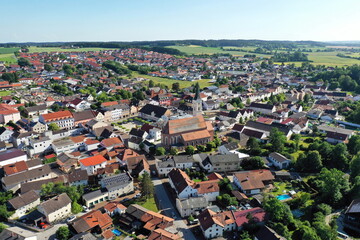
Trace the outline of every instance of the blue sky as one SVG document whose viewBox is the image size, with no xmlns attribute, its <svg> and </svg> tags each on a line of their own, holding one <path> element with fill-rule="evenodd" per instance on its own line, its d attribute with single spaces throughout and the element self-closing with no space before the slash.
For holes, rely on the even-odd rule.
<svg viewBox="0 0 360 240">
<path fill-rule="evenodd" d="M 0 29 L 0 42 L 26 42 L 33 41 L 37 42 L 56 41 L 132 41 L 155 40 L 200 39 L 253 39 L 276 40 L 312 40 L 325 41 L 360 40 L 360 0 L 354 0 L 236 0 L 114 0 L 13 0 L 9 1 L 1 0 Z"/>
</svg>

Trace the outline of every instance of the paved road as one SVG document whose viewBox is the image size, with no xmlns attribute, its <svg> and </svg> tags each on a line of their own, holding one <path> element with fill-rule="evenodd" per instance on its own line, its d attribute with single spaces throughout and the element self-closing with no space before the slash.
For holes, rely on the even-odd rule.
<svg viewBox="0 0 360 240">
<path fill-rule="evenodd" d="M 175 218 L 174 224 L 178 231 L 180 236 L 185 239 L 188 240 L 196 240 L 196 238 L 193 234 L 192 232 L 181 218 L 181 217 L 178 213 L 175 206 L 170 199 L 166 190 L 162 183 L 160 179 L 154 179 L 153 182 L 155 189 L 156 198 L 157 198 L 159 204 L 159 208 L 162 210 L 164 214 L 170 217 Z"/>
</svg>

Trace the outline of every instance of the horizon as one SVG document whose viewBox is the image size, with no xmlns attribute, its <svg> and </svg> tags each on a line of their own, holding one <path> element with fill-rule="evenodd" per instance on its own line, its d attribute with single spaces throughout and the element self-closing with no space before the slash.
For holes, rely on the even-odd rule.
<svg viewBox="0 0 360 240">
<path fill-rule="evenodd" d="M 292 2 L 281 0 L 271 3 L 265 0 L 259 0 L 252 2 L 230 0 L 224 3 L 213 0 L 201 0 L 194 2 L 187 0 L 179 2 L 170 2 L 163 0 L 159 0 L 140 2 L 129 2 L 110 0 L 105 3 L 93 0 L 80 0 L 76 1 L 64 0 L 60 2 L 47 2 L 39 0 L 28 1 L 20 0 L 15 2 L 7 1 L 2 4 L 3 9 L 7 9 L 0 17 L 0 26 L 2 30 L 0 37 L 0 43 L 57 42 L 106 42 L 161 41 L 160 39 L 174 40 L 187 39 L 197 39 L 201 40 L 210 39 L 256 39 L 268 41 L 312 41 L 323 42 L 346 41 L 360 41 L 360 32 L 356 31 L 360 16 L 357 12 L 360 7 L 360 2 L 355 0 L 336 0 L 331 2 L 323 0 L 314 1 L 306 0 L 299 2 Z"/>
</svg>

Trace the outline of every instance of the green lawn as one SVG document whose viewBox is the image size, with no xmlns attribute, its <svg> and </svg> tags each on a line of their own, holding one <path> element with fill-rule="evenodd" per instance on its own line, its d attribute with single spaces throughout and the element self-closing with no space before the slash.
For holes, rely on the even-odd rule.
<svg viewBox="0 0 360 240">
<path fill-rule="evenodd" d="M 0 61 L 2 61 L 6 63 L 7 64 L 12 64 L 17 63 L 17 60 L 14 54 L 12 53 L 3 53 L 5 54 L 0 54 Z"/>
<path fill-rule="evenodd" d="M 6 96 L 11 95 L 12 91 L 0 91 L 0 98 L 2 96 Z"/>
<path fill-rule="evenodd" d="M 39 52 L 80 52 L 93 51 L 110 50 L 109 48 L 86 48 L 68 49 L 63 49 L 60 47 L 36 47 L 32 46 L 28 48 L 30 53 Z"/>
<path fill-rule="evenodd" d="M 273 191 L 271 191 L 271 194 L 275 196 L 276 196 L 280 195 L 285 194 L 284 191 L 285 189 L 287 193 L 288 191 L 293 190 L 291 184 L 288 185 L 284 182 L 275 182 L 274 185 L 275 187 Z"/>
<path fill-rule="evenodd" d="M 144 201 L 145 200 L 141 200 L 136 204 L 138 204 L 143 207 L 155 212 L 158 212 L 158 209 L 155 202 L 155 200 L 152 196 L 152 198 L 148 199 Z"/>
<path fill-rule="evenodd" d="M 133 77 L 145 78 L 146 79 L 152 80 L 156 83 L 164 84 L 170 88 L 171 88 L 173 83 L 177 82 L 180 84 L 180 88 L 185 88 L 189 87 L 198 82 L 201 88 L 202 88 L 213 85 L 213 84 L 208 82 L 211 80 L 207 79 L 203 79 L 195 81 L 184 81 L 176 80 L 165 78 L 155 77 L 142 74 L 137 73 L 139 72 L 133 71 L 132 74 Z"/>
</svg>

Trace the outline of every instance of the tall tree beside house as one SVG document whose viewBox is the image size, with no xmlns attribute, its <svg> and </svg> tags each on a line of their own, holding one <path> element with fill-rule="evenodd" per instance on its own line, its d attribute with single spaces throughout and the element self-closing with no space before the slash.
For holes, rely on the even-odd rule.
<svg viewBox="0 0 360 240">
<path fill-rule="evenodd" d="M 300 153 L 298 158 L 296 162 L 296 167 L 299 171 L 304 172 L 316 172 L 320 171 L 323 165 L 322 166 L 322 161 L 321 156 L 318 151 L 310 151 L 306 156 L 304 153 Z"/>
<path fill-rule="evenodd" d="M 359 152 L 360 152 L 360 135 L 353 135 L 349 140 L 348 145 L 347 143 L 347 147 L 348 149 L 350 154 L 355 155 Z"/>
<path fill-rule="evenodd" d="M 52 131 L 56 131 L 61 129 L 60 128 L 56 123 L 51 123 L 48 125 L 48 129 Z"/>
<path fill-rule="evenodd" d="M 19 58 L 18 61 L 18 65 L 22 67 L 29 66 L 31 66 L 31 64 L 29 60 L 25 58 Z"/>
<path fill-rule="evenodd" d="M 154 186 L 150 176 L 148 172 L 145 171 L 143 175 L 141 177 L 140 184 L 141 192 L 142 196 L 148 199 L 152 197 L 153 197 L 154 193 Z"/>
<path fill-rule="evenodd" d="M 53 70 L 53 69 L 52 65 L 48 64 L 45 64 L 44 67 L 45 70 L 49 72 Z"/>
<path fill-rule="evenodd" d="M 71 211 L 74 215 L 75 214 L 79 213 L 83 210 L 81 205 L 76 202 L 73 202 L 71 207 Z"/>
<path fill-rule="evenodd" d="M 172 90 L 176 92 L 178 92 L 180 89 L 180 84 L 177 82 L 176 82 L 172 84 Z"/>
<path fill-rule="evenodd" d="M 156 155 L 159 156 L 165 155 L 166 151 L 165 148 L 161 147 L 158 147 L 156 150 Z"/>
<path fill-rule="evenodd" d="M 177 155 L 178 154 L 178 150 L 177 149 L 172 147 L 170 150 L 170 154 L 173 155 Z"/>
<path fill-rule="evenodd" d="M 190 145 L 186 147 L 185 150 L 186 154 L 191 155 L 193 155 L 195 152 L 195 148 L 192 146 Z"/>
<path fill-rule="evenodd" d="M 278 128 L 272 128 L 270 132 L 269 139 L 269 141 L 271 145 L 271 150 L 274 152 L 278 152 L 282 153 L 284 149 L 285 141 L 286 143 L 286 138 L 283 132 L 279 131 Z"/>
<path fill-rule="evenodd" d="M 262 157 L 258 156 L 255 156 L 250 158 L 244 159 L 243 159 L 241 163 L 241 167 L 245 170 L 252 170 L 264 168 L 265 164 Z"/>
<path fill-rule="evenodd" d="M 259 142 L 256 138 L 252 137 L 250 137 L 247 142 L 246 145 L 247 148 L 251 150 L 252 149 L 258 149 L 259 147 Z"/>
<path fill-rule="evenodd" d="M 360 153 L 358 153 L 352 160 L 350 164 L 351 175 L 352 179 L 354 179 L 358 176 L 360 176 Z"/>
<path fill-rule="evenodd" d="M 57 239 L 62 240 L 68 240 L 70 237 L 71 236 L 69 228 L 66 226 L 62 226 L 56 231 L 56 235 Z"/>
<path fill-rule="evenodd" d="M 148 84 L 149 88 L 151 88 L 155 86 L 155 84 L 153 80 L 150 80 Z"/>
<path fill-rule="evenodd" d="M 295 150 L 298 151 L 299 149 L 299 142 L 300 144 L 301 135 L 299 134 L 294 134 L 292 137 L 293 141 L 294 139 L 295 146 Z"/>
</svg>

